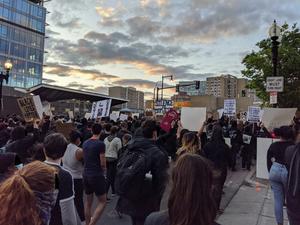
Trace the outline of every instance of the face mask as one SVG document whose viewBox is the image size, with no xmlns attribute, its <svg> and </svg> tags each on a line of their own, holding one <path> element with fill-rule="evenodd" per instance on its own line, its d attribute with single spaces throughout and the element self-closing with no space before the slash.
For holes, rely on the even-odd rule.
<svg viewBox="0 0 300 225">
<path fill-rule="evenodd" d="M 52 209 L 55 205 L 57 198 L 58 194 L 58 190 L 55 190 L 47 192 L 42 192 L 34 191 L 35 196 L 36 198 L 37 206 L 39 210 L 39 214 L 40 218 L 43 222 L 43 224 L 49 224 L 51 217 L 51 211 Z"/>
</svg>

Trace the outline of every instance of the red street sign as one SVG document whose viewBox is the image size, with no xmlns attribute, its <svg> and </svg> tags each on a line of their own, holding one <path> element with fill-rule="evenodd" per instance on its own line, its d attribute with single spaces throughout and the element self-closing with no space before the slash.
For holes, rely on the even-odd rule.
<svg viewBox="0 0 300 225">
<path fill-rule="evenodd" d="M 270 104 L 277 104 L 278 102 L 277 97 L 277 95 L 278 97 L 277 92 L 270 92 Z"/>
</svg>

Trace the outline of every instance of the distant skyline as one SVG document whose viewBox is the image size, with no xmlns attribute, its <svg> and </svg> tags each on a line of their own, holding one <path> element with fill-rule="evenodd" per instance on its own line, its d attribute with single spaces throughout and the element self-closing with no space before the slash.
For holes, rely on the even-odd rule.
<svg viewBox="0 0 300 225">
<path fill-rule="evenodd" d="M 144 0 L 66 0 L 62 1 L 53 0 L 44 4 L 49 12 L 47 16 L 47 37 L 45 50 L 49 52 L 45 56 L 44 81 L 45 83 L 83 90 L 94 91 L 107 94 L 107 86 L 131 86 L 145 92 L 146 98 L 151 98 L 156 82 L 161 81 L 161 75 L 173 74 L 176 82 L 183 80 L 204 80 L 208 77 L 223 74 L 231 74 L 237 76 L 242 76 L 240 72 L 243 67 L 241 61 L 244 56 L 254 50 L 257 42 L 268 37 L 268 30 L 275 18 L 280 26 L 285 23 L 293 24 L 299 21 L 300 1 L 258 0 Z"/>
</svg>

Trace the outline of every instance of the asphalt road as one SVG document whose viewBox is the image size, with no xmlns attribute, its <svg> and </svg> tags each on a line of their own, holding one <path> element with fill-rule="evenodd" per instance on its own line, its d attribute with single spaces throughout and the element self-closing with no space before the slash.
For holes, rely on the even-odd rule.
<svg viewBox="0 0 300 225">
<path fill-rule="evenodd" d="M 236 172 L 234 172 L 228 171 L 227 179 L 226 181 L 224 190 L 225 194 L 224 194 L 222 199 L 221 208 L 225 209 L 238 191 L 245 179 L 249 173 L 249 171 L 240 170 Z M 101 218 L 97 224 L 98 225 L 131 225 L 131 221 L 129 217 L 125 215 L 123 215 L 121 219 L 114 210 L 117 203 L 118 197 L 113 197 L 115 198 L 111 198 L 111 200 L 107 205 L 105 210 Z M 161 209 L 167 209 L 167 204 L 168 198 L 170 191 L 170 185 L 167 186 L 161 205 Z"/>
</svg>

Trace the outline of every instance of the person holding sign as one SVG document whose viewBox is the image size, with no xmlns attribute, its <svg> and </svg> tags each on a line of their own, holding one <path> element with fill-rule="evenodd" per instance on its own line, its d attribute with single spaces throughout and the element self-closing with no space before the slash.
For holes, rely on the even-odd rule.
<svg viewBox="0 0 300 225">
<path fill-rule="evenodd" d="M 207 158 L 212 162 L 214 171 L 214 172 L 219 175 L 216 177 L 215 184 L 214 193 L 216 206 L 220 213 L 224 212 L 223 211 L 220 207 L 220 206 L 224 184 L 226 180 L 227 174 L 227 168 L 230 162 L 230 151 L 229 147 L 225 142 L 223 135 L 222 127 L 218 124 L 213 126 L 212 136 L 208 143 L 205 145 L 203 151 L 206 157 Z"/>
</svg>

